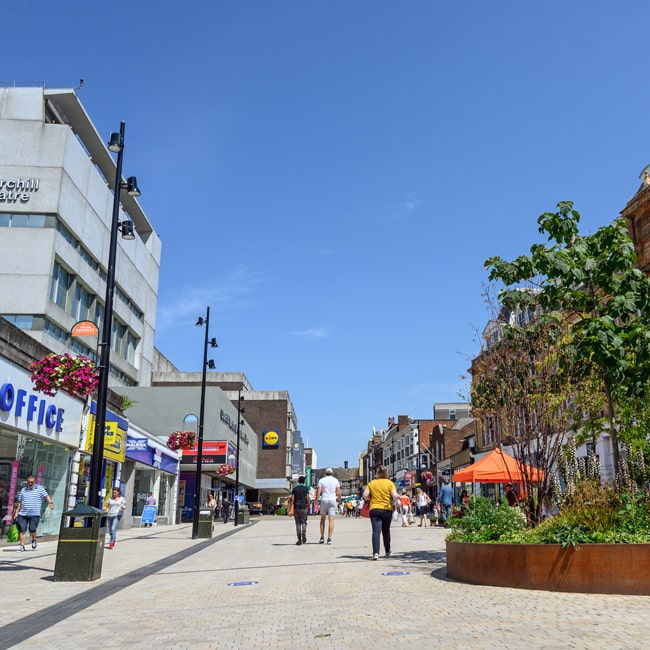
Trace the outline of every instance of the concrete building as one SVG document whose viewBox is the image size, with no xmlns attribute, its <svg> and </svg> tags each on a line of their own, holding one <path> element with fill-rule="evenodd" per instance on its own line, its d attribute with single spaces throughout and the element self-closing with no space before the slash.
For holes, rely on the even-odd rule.
<svg viewBox="0 0 650 650">
<path fill-rule="evenodd" d="M 239 404 L 241 410 L 240 445 L 241 461 L 239 482 L 242 494 L 246 501 L 274 505 L 289 496 L 297 475 L 305 473 L 305 453 L 294 407 L 287 391 L 255 391 L 243 372 L 208 372 L 206 376 L 206 411 L 204 419 L 204 440 L 227 442 L 229 456 L 236 445 L 236 425 Z M 183 427 L 183 419 L 188 413 L 198 415 L 202 372 L 179 372 L 171 362 L 156 352 L 155 367 L 162 369 L 153 372 L 150 388 L 125 387 L 118 392 L 136 401 L 136 405 L 129 409 L 130 418 L 166 439 L 170 433 Z M 204 462 L 202 470 L 202 500 L 210 490 L 231 497 L 234 477 L 230 476 L 220 481 L 216 467 Z M 193 459 L 188 456 L 181 465 L 187 494 L 194 494 Z"/>
<path fill-rule="evenodd" d="M 0 455 L 11 472 L 7 483 L 0 477 L 7 501 L 1 505 L 5 510 L 30 472 L 55 492 L 55 517 L 47 520 L 51 532 L 57 532 L 61 512 L 80 500 L 85 500 L 91 449 L 88 433 L 92 428 L 94 402 L 71 397 L 61 391 L 50 400 L 32 389 L 28 361 L 40 359 L 50 352 L 80 354 L 97 360 L 97 336 L 72 336 L 73 326 L 80 321 L 90 321 L 102 329 L 117 165 L 105 142 L 110 138 L 100 136 L 74 90 L 36 87 L 0 87 L 0 261 L 2 334 L 8 338 L 2 366 L 2 384 L 6 392 L 0 431 Z M 121 191 L 119 221 L 135 224 L 135 240 L 118 241 L 110 375 L 109 386 L 148 384 L 151 376 L 161 248 L 159 239 L 135 198 Z M 168 493 L 174 491 L 178 462 L 143 430 L 138 433 L 138 448 L 127 461 L 128 425 L 113 391 L 109 390 L 107 420 L 117 424 L 117 432 L 105 441 L 103 487 L 109 493 L 113 485 L 125 486 L 127 474 L 137 479 L 137 471 L 149 472 L 149 489 L 159 487 L 160 516 L 169 517 L 174 507 Z M 34 414 L 19 407 L 23 398 L 49 409 L 66 411 L 60 427 L 32 421 Z"/>
<path fill-rule="evenodd" d="M 232 502 L 237 486 L 246 501 L 246 491 L 255 486 L 257 465 L 258 436 L 242 415 L 239 431 L 239 455 L 237 449 L 237 405 L 233 404 L 228 395 L 212 382 L 213 373 L 209 373 L 210 384 L 206 383 L 201 480 L 199 503 L 204 506 L 211 491 L 219 503 L 226 497 Z M 148 387 L 122 387 L 117 390 L 132 401 L 133 405 L 127 411 L 130 419 L 156 435 L 163 445 L 171 433 L 182 430 L 197 433 L 200 403 L 200 389 L 194 385 L 197 378 L 200 387 L 202 373 L 173 373 L 178 376 L 176 382 L 164 386 Z M 183 521 L 191 521 L 193 516 L 197 461 L 197 447 L 181 451 L 178 510 Z M 228 464 L 239 469 L 239 474 L 220 475 L 219 467 Z M 185 375 L 187 382 L 180 381 Z"/>
<path fill-rule="evenodd" d="M 53 351 L 81 354 L 97 360 L 97 337 L 73 337 L 70 332 L 77 321 L 90 320 L 101 329 L 116 170 L 116 164 L 106 145 L 109 134 L 99 135 L 73 89 L 11 88 L 0 88 L 0 277 L 3 287 L 0 297 L 0 314 Z M 160 240 L 136 199 L 122 191 L 120 221 L 132 221 L 135 225 L 135 241 L 118 241 L 110 385 L 149 385 L 152 367 L 161 248 Z"/>
</svg>

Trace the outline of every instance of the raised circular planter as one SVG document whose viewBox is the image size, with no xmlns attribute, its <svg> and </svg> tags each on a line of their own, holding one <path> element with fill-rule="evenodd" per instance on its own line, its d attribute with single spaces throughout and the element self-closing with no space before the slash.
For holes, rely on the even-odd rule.
<svg viewBox="0 0 650 650">
<path fill-rule="evenodd" d="M 575 548 L 552 544 L 484 544 L 446 541 L 447 576 L 452 579 L 475 584 L 526 589 L 569 592 L 638 595 L 650 595 L 650 544 L 583 544 Z"/>
</svg>

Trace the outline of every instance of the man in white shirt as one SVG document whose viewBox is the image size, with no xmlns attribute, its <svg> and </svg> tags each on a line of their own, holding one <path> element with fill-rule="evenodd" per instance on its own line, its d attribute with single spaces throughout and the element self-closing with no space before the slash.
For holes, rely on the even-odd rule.
<svg viewBox="0 0 650 650">
<path fill-rule="evenodd" d="M 334 477 L 332 468 L 325 469 L 325 476 L 319 480 L 316 496 L 316 501 L 320 501 L 320 538 L 319 543 L 324 543 L 325 523 L 326 517 L 328 520 L 328 533 L 327 544 L 331 544 L 334 527 L 334 519 L 337 512 L 337 506 L 340 507 L 342 502 L 341 490 L 339 481 Z"/>
</svg>

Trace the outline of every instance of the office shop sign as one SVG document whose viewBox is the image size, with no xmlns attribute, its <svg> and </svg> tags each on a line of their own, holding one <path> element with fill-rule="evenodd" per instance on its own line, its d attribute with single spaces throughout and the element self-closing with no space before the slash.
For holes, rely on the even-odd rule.
<svg viewBox="0 0 650 650">
<path fill-rule="evenodd" d="M 0 357 L 0 423 L 15 428 L 21 432 L 35 435 L 75 447 L 79 447 L 79 442 L 83 409 L 83 401 L 60 392 L 53 398 L 33 390 L 30 373 Z"/>
<path fill-rule="evenodd" d="M 40 179 L 36 178 L 21 178 L 7 179 L 0 177 L 0 203 L 6 203 L 13 204 L 17 203 L 24 204 L 28 203 L 33 193 L 39 191 Z"/>
</svg>

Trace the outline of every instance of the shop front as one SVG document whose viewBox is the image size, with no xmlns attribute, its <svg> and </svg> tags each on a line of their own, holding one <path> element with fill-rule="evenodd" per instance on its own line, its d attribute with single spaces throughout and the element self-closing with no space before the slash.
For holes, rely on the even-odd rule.
<svg viewBox="0 0 650 650">
<path fill-rule="evenodd" d="M 54 510 L 43 507 L 43 514 L 36 535 L 59 534 L 62 512 L 66 510 L 68 481 L 74 453 L 79 446 L 83 417 L 84 402 L 61 391 L 52 397 L 33 391 L 30 372 L 16 365 L 4 357 L 0 357 L 0 538 L 4 537 L 12 518 L 12 512 L 20 489 L 24 486 L 29 475 L 35 475 L 37 483 L 43 485 L 54 502 Z"/>
<path fill-rule="evenodd" d="M 128 420 L 107 409 L 106 417 L 102 469 L 101 490 L 103 503 L 109 499 L 113 487 L 119 487 L 124 493 L 124 480 L 122 476 L 122 471 L 126 456 L 126 444 L 129 426 Z M 79 464 L 79 473 L 77 489 L 77 502 L 90 503 L 88 491 L 90 484 L 90 477 L 95 428 L 96 404 L 93 400 L 87 420 L 86 432 Z"/>
<path fill-rule="evenodd" d="M 202 450 L 201 461 L 202 470 L 199 491 L 199 506 L 206 504 L 211 491 L 214 495 L 219 507 L 223 499 L 227 498 L 232 504 L 234 496 L 235 478 L 235 473 L 220 475 L 220 468 L 228 465 L 232 468 L 236 467 L 236 445 L 230 441 L 204 441 Z M 183 450 L 182 455 L 178 506 L 181 511 L 181 521 L 192 521 L 193 517 L 196 479 L 196 467 L 198 459 L 198 446 L 196 443 L 192 448 Z"/>
<path fill-rule="evenodd" d="M 132 430 L 126 440 L 126 461 L 127 493 L 132 496 L 131 505 L 132 525 L 136 526 L 140 525 L 142 514 L 148 498 L 155 500 L 155 521 L 161 524 L 172 524 L 175 519 L 175 506 L 176 485 L 179 468 L 178 453 L 168 449 L 159 441 L 142 431 Z"/>
</svg>

